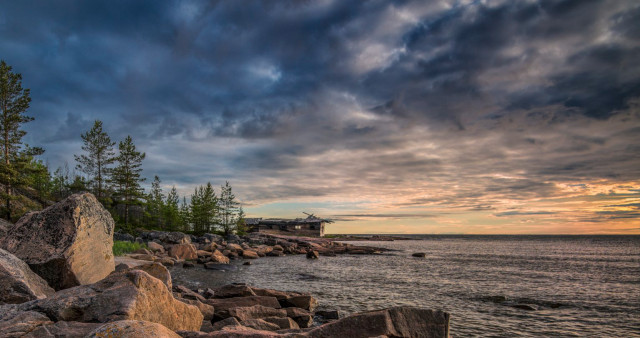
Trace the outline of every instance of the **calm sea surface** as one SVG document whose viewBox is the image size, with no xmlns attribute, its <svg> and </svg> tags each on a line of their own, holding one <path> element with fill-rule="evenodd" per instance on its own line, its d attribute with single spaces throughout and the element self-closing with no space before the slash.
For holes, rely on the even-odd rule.
<svg viewBox="0 0 640 338">
<path fill-rule="evenodd" d="M 555 336 L 640 337 L 640 236 L 423 236 L 420 240 L 387 242 L 358 242 L 354 244 L 386 247 L 397 251 L 375 256 L 346 255 L 307 260 L 304 255 L 260 258 L 250 266 L 238 266 L 238 271 L 222 272 L 200 268 L 187 269 L 175 268 L 172 272 L 175 282 L 194 287 L 215 287 L 234 282 L 242 282 L 259 287 L 312 293 L 319 301 L 320 308 L 339 309 L 345 314 L 400 305 L 407 305 L 443 310 L 451 313 L 451 333 L 452 337 L 483 336 L 507 337 L 518 336 Z M 413 252 L 426 252 L 426 258 L 411 258 Z M 527 305 L 536 310 L 521 309 L 513 305 Z"/>
</svg>

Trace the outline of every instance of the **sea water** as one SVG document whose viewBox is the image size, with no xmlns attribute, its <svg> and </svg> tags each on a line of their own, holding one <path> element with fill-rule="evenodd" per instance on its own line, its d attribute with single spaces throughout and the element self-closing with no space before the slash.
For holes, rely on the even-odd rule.
<svg viewBox="0 0 640 338">
<path fill-rule="evenodd" d="M 402 305 L 444 310 L 451 314 L 451 336 L 456 337 L 479 336 L 507 337 L 520 336 L 557 336 L 640 337 L 640 236 L 417 236 L 417 240 L 386 242 L 352 242 L 359 245 L 377 246 L 395 250 L 381 255 L 342 255 L 311 260 L 302 255 L 260 258 L 248 266 L 239 265 L 242 261 L 236 261 L 237 271 L 207 271 L 200 266 L 192 269 L 172 268 L 174 282 L 192 287 L 215 287 L 234 282 L 241 282 L 258 287 L 292 291 L 309 292 L 317 298 L 321 308 L 340 310 L 345 315 L 358 312 Z M 426 252 L 426 258 L 411 257 L 414 252 Z"/>
</svg>

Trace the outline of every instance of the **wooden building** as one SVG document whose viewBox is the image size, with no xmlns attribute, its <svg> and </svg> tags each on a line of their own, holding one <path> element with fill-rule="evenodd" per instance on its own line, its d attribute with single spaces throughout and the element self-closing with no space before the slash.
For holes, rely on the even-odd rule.
<svg viewBox="0 0 640 338">
<path fill-rule="evenodd" d="M 300 236 L 323 237 L 324 235 L 326 223 L 334 223 L 331 220 L 319 218 L 312 214 L 306 214 L 309 216 L 305 218 L 287 219 L 278 219 L 246 218 L 246 223 L 250 230 L 250 232 L 258 232 L 274 234 Z"/>
</svg>

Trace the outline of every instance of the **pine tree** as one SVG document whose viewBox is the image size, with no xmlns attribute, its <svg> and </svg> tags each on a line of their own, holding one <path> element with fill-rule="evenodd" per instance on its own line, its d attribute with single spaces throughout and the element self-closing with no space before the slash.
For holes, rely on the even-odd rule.
<svg viewBox="0 0 640 338">
<path fill-rule="evenodd" d="M 130 205 L 136 205 L 140 204 L 140 200 L 143 196 L 144 191 L 140 185 L 145 179 L 141 177 L 142 163 L 145 157 L 145 153 L 138 152 L 130 136 L 127 136 L 125 140 L 120 142 L 118 146 L 119 152 L 117 159 L 118 165 L 113 170 L 112 177 L 113 181 L 116 185 L 116 195 L 119 199 L 119 203 L 124 205 L 124 224 L 126 228 L 129 224 L 129 215 Z"/>
<path fill-rule="evenodd" d="M 161 181 L 157 175 L 155 175 L 151 187 L 151 191 L 147 197 L 147 212 L 149 215 L 149 221 L 150 225 L 156 228 L 164 229 L 165 225 L 164 219 L 162 214 L 164 209 L 164 195 L 160 185 Z"/>
<path fill-rule="evenodd" d="M 219 204 L 220 216 L 220 225 L 225 235 L 226 236 L 232 233 L 235 229 L 237 221 L 238 206 L 239 204 L 235 199 L 235 195 L 232 193 L 232 188 L 227 180 L 225 185 L 221 187 L 220 200 Z"/>
<path fill-rule="evenodd" d="M 238 212 L 237 216 L 236 229 L 236 234 L 241 235 L 246 235 L 246 234 L 249 230 L 246 223 L 245 214 L 242 206 L 240 206 Z"/>
<path fill-rule="evenodd" d="M 74 155 L 75 160 L 78 162 L 76 168 L 86 174 L 94 186 L 93 192 L 99 200 L 104 203 L 106 183 L 109 179 L 112 170 L 111 166 L 116 160 L 114 149 L 115 142 L 112 142 L 107 133 L 102 130 L 102 121 L 96 120 L 92 128 L 84 134 L 80 135 L 83 141 L 82 149 L 88 154 Z"/>
<path fill-rule="evenodd" d="M 4 199 L 5 217 L 11 221 L 12 215 L 12 208 L 11 201 L 16 199 L 15 190 L 28 184 L 28 178 L 24 175 L 25 168 L 34 156 L 42 154 L 43 150 L 39 148 L 22 147 L 22 139 L 26 132 L 21 129 L 22 124 L 32 121 L 33 118 L 25 115 L 31 101 L 29 89 L 22 89 L 22 75 L 12 72 L 12 67 L 8 66 L 4 61 L 0 61 L 0 127 L 2 158 L 0 162 L 0 184 L 4 185 L 4 190 L 0 193 L 0 197 Z"/>
<path fill-rule="evenodd" d="M 166 198 L 166 200 L 163 206 L 163 212 L 162 212 L 168 231 L 175 231 L 180 229 L 180 222 L 179 197 L 176 189 L 174 185 Z"/>
<path fill-rule="evenodd" d="M 185 232 L 194 231 L 191 227 L 191 218 L 189 206 L 186 201 L 186 197 L 183 197 L 183 199 L 180 207 L 179 214 L 180 223 L 182 231 Z"/>
<path fill-rule="evenodd" d="M 191 198 L 190 213 L 190 219 L 193 227 L 193 231 L 200 234 L 213 231 L 218 223 L 218 199 L 210 182 L 208 182 L 206 186 L 200 186 L 196 188 Z"/>
</svg>

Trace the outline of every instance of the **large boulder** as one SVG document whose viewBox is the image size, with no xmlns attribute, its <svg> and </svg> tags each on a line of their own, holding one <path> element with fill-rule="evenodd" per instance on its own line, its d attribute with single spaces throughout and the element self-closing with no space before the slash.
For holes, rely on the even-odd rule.
<svg viewBox="0 0 640 338">
<path fill-rule="evenodd" d="M 150 250 L 155 253 L 155 252 L 160 253 L 164 253 L 164 251 L 165 251 L 163 246 L 155 242 L 150 241 L 150 242 L 147 243 L 147 245 L 149 249 Z"/>
<path fill-rule="evenodd" d="M 248 259 L 255 259 L 259 258 L 259 256 L 257 252 L 252 250 L 246 249 L 245 249 L 241 251 L 242 255 L 243 258 Z"/>
<path fill-rule="evenodd" d="M 177 298 L 175 298 L 187 304 L 192 305 L 198 307 L 203 316 L 205 321 L 210 321 L 213 319 L 214 315 L 214 307 L 208 304 L 204 304 L 199 300 L 195 299 Z"/>
<path fill-rule="evenodd" d="M 41 299 L 51 295 L 55 292 L 40 276 L 31 271 L 28 265 L 7 251 L 0 249 L 0 303 L 21 303 L 36 299 Z"/>
<path fill-rule="evenodd" d="M 211 256 L 210 257 L 212 262 L 216 263 L 225 264 L 229 264 L 230 260 L 229 258 L 225 256 L 218 250 L 214 250 Z"/>
<path fill-rule="evenodd" d="M 441 311 L 435 311 L 431 310 L 407 307 L 396 307 L 388 309 L 362 313 L 351 316 L 326 324 L 320 326 L 306 333 L 307 337 L 351 337 L 355 338 L 362 337 L 375 337 L 379 336 L 396 337 L 416 337 L 449 338 L 449 314 Z"/>
<path fill-rule="evenodd" d="M 174 331 L 181 330 L 197 331 L 201 325 L 203 316 L 196 306 L 189 305 L 175 299 L 164 283 L 158 279 L 141 270 L 132 270 L 115 273 L 95 284 L 79 286 L 60 291 L 45 299 L 33 301 L 22 304 L 23 310 L 36 311 L 46 314 L 48 318 L 58 321 L 107 322 L 122 320 L 141 320 L 159 323 Z"/>
<path fill-rule="evenodd" d="M 167 286 L 168 290 L 172 290 L 172 278 L 170 273 L 167 268 L 163 265 L 158 263 L 151 263 L 149 264 L 144 264 L 136 266 L 131 269 L 136 270 L 141 270 L 146 272 L 150 275 L 160 280 Z"/>
<path fill-rule="evenodd" d="M 123 320 L 109 323 L 100 326 L 86 336 L 87 338 L 100 337 L 152 337 L 175 338 L 180 338 L 180 336 L 166 327 L 160 324 L 146 321 L 134 320 Z"/>
<path fill-rule="evenodd" d="M 169 256 L 179 259 L 190 260 L 194 260 L 198 258 L 196 249 L 194 245 L 185 243 L 186 244 L 177 244 L 170 247 L 169 252 Z"/>
<path fill-rule="evenodd" d="M 0 241 L 0 246 L 28 264 L 34 272 L 42 277 L 56 290 L 64 289 L 74 286 L 94 283 L 102 279 L 115 270 L 114 258 L 112 253 L 114 226 L 114 221 L 109 213 L 91 193 L 78 193 L 39 212 L 31 212 L 22 217 Z"/>
</svg>

